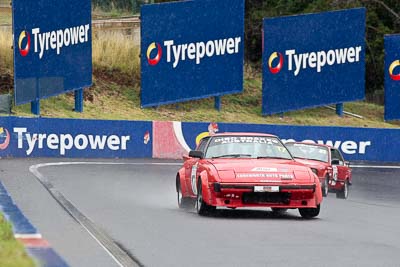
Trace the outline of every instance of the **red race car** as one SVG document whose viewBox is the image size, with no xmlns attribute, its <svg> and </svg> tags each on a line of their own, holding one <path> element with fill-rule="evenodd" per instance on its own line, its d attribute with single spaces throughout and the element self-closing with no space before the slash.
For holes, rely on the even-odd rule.
<svg viewBox="0 0 400 267">
<path fill-rule="evenodd" d="M 348 162 L 344 161 L 343 157 L 339 150 L 335 148 L 326 145 L 320 144 L 296 142 L 291 142 L 285 144 L 293 156 L 297 161 L 309 166 L 312 170 L 319 178 L 321 184 L 323 196 L 327 196 L 329 191 L 337 192 L 336 193 L 337 198 L 347 199 L 349 192 L 349 185 L 351 185 L 352 179 L 352 174 Z"/>
<path fill-rule="evenodd" d="M 283 212 L 289 209 L 298 208 L 302 217 L 309 218 L 318 216 L 322 199 L 322 192 L 318 178 L 309 167 L 295 161 L 287 149 L 277 137 L 272 135 L 255 133 L 223 133 L 205 137 L 201 140 L 196 150 L 189 152 L 189 156 L 184 156 L 184 165 L 178 172 L 176 178 L 176 187 L 178 199 L 178 207 L 183 208 L 195 204 L 198 215 L 206 215 L 212 213 L 218 207 L 236 208 L 241 207 L 270 207 L 275 212 Z"/>
</svg>

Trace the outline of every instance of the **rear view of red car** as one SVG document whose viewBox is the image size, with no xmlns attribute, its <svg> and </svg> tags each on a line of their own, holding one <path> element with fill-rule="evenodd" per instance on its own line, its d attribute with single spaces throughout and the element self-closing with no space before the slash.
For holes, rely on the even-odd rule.
<svg viewBox="0 0 400 267">
<path fill-rule="evenodd" d="M 329 191 L 336 192 L 336 198 L 347 199 L 349 194 L 349 186 L 352 182 L 352 176 L 348 161 L 347 163 L 338 149 L 326 145 L 300 142 L 291 142 L 285 144 L 293 156 L 297 161 L 310 167 L 313 172 L 317 175 L 320 181 L 323 196 L 327 196 Z"/>
</svg>

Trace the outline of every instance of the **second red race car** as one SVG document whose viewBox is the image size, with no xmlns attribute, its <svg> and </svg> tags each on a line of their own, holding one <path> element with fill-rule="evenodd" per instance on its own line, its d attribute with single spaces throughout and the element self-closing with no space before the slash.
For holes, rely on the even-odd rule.
<svg viewBox="0 0 400 267">
<path fill-rule="evenodd" d="M 352 182 L 352 176 L 351 169 L 348 162 L 346 162 L 338 149 L 326 145 L 301 142 L 285 143 L 286 146 L 297 161 L 309 166 L 312 170 L 319 178 L 322 188 L 323 196 L 327 196 L 329 191 L 337 192 L 336 193 L 337 198 L 347 199 L 349 194 L 349 186 Z"/>
<path fill-rule="evenodd" d="M 310 168 L 294 160 L 288 150 L 276 136 L 266 134 L 250 133 L 223 133 L 203 138 L 196 149 L 189 152 L 189 156 L 185 156 L 183 166 L 178 172 L 176 178 L 176 187 L 178 199 L 178 207 L 183 208 L 195 204 L 198 214 L 203 215 L 210 214 L 218 207 L 236 208 L 245 207 L 270 207 L 275 212 L 283 212 L 289 209 L 298 209 L 302 217 L 311 218 L 319 215 L 322 198 L 321 186 L 317 176 L 312 172 Z"/>
</svg>

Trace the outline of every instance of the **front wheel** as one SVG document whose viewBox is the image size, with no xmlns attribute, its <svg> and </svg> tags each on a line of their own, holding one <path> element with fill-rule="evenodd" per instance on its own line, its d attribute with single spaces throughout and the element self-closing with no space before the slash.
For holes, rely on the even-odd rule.
<svg viewBox="0 0 400 267">
<path fill-rule="evenodd" d="M 320 204 L 318 204 L 316 208 L 299 208 L 299 210 L 300 214 L 303 218 L 308 219 L 318 216 L 320 211 Z"/>
<path fill-rule="evenodd" d="M 193 206 L 193 202 L 191 198 L 187 197 L 183 197 L 182 191 L 181 188 L 180 179 L 178 176 L 176 179 L 176 185 L 177 197 L 178 207 L 181 209 L 185 209 L 192 208 Z"/>
<path fill-rule="evenodd" d="M 214 210 L 215 212 L 216 207 L 214 206 L 209 205 L 204 201 L 202 193 L 202 185 L 201 180 L 199 180 L 197 188 L 197 194 L 196 209 L 198 214 L 201 215 L 210 215 Z"/>
<path fill-rule="evenodd" d="M 336 197 L 342 199 L 347 199 L 349 194 L 349 184 L 347 179 L 344 183 L 343 188 L 339 191 L 336 193 Z"/>
</svg>

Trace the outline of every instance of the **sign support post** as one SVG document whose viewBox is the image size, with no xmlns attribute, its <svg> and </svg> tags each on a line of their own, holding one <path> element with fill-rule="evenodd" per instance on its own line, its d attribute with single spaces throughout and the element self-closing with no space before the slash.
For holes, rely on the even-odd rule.
<svg viewBox="0 0 400 267">
<path fill-rule="evenodd" d="M 344 111 L 344 107 L 343 103 L 340 103 L 336 104 L 336 114 L 341 117 L 343 117 Z"/>
<path fill-rule="evenodd" d="M 82 88 L 74 91 L 75 104 L 75 108 L 74 111 L 77 112 L 83 112 L 83 90 Z"/>
<path fill-rule="evenodd" d="M 31 102 L 31 113 L 35 115 L 40 115 L 40 100 L 38 99 Z"/>
<path fill-rule="evenodd" d="M 214 106 L 217 111 L 220 111 L 221 109 L 221 96 L 215 96 L 215 101 Z"/>
</svg>

